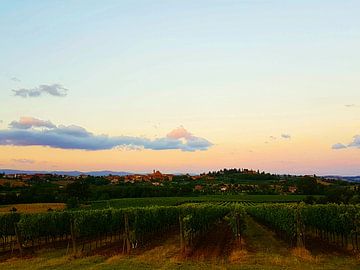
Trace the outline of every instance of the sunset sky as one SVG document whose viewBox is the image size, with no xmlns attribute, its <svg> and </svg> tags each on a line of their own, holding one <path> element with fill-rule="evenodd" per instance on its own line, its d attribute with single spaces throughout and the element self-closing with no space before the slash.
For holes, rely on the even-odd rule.
<svg viewBox="0 0 360 270">
<path fill-rule="evenodd" d="M 360 1 L 210 1 L 139 1 L 14 1 L 0 1 L 0 169 L 60 170 L 112 170 L 136 172 L 147 172 L 156 169 L 166 172 L 200 172 L 228 167 L 259 169 L 276 173 L 360 175 Z"/>
</svg>

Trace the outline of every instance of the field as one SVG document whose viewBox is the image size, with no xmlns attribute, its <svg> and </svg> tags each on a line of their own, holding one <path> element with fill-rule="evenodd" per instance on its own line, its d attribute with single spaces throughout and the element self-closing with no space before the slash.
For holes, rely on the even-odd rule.
<svg viewBox="0 0 360 270">
<path fill-rule="evenodd" d="M 33 214 L 9 213 L 0 215 L 0 231 L 3 240 L 0 245 L 0 269 L 183 269 L 360 269 L 359 243 L 360 227 L 360 207 L 355 205 L 309 205 L 293 203 L 284 203 L 284 197 L 252 197 L 251 201 L 247 196 L 208 196 L 204 197 L 123 199 L 95 202 L 85 209 L 74 211 L 56 211 Z M 294 200 L 285 200 L 290 202 L 301 198 L 289 196 Z"/>
<path fill-rule="evenodd" d="M 117 199 L 101 201 L 95 201 L 90 204 L 90 209 L 103 209 L 111 207 L 115 208 L 138 207 L 152 206 L 156 205 L 161 206 L 170 206 L 179 205 L 184 203 L 195 202 L 206 202 L 210 203 L 223 202 L 295 202 L 303 200 L 307 196 L 301 195 L 248 195 L 245 194 L 241 195 L 212 195 L 193 197 L 163 197 L 141 198 L 129 198 Z"/>
<path fill-rule="evenodd" d="M 140 207 L 155 206 L 173 206 L 191 202 L 228 202 L 226 201 L 235 202 L 294 202 L 303 200 L 307 196 L 299 195 L 248 195 L 245 194 L 241 195 L 216 195 L 192 197 L 160 197 L 138 198 L 125 198 L 91 202 L 83 207 L 87 209 L 105 209 L 110 207 L 115 208 Z M 62 210 L 66 207 L 64 203 L 34 203 L 30 204 L 0 205 L 0 213 L 8 213 L 11 209 L 16 208 L 17 212 L 24 213 L 36 213 L 45 212 L 50 209 L 55 210 Z"/>
<path fill-rule="evenodd" d="M 249 219 L 249 227 L 245 235 L 242 248 L 234 246 L 230 243 L 224 245 L 211 242 L 218 239 L 210 239 L 200 247 L 201 253 L 194 256 L 182 257 L 178 243 L 178 236 L 173 234 L 167 234 L 165 238 L 155 239 L 152 244 L 129 255 L 122 254 L 117 248 L 99 250 L 97 254 L 84 255 L 76 258 L 66 254 L 66 249 L 46 249 L 38 250 L 24 259 L 16 258 L 9 259 L 0 263 L 0 269 L 16 270 L 25 269 L 39 270 L 44 269 L 72 270 L 79 269 L 93 270 L 128 269 L 249 269 L 267 270 L 288 269 L 310 269 L 314 270 L 321 269 L 331 269 L 354 270 L 359 269 L 360 261 L 354 256 L 327 246 L 313 247 L 310 254 L 294 249 L 290 249 L 286 243 L 280 240 L 269 230 Z"/>
<path fill-rule="evenodd" d="M 14 208 L 16 208 L 17 212 L 26 213 L 36 213 L 45 212 L 49 210 L 49 209 L 56 210 L 62 210 L 66 207 L 64 203 L 34 203 L 32 204 L 24 204 L 4 205 L 0 205 L 0 213 L 8 213 Z"/>
</svg>

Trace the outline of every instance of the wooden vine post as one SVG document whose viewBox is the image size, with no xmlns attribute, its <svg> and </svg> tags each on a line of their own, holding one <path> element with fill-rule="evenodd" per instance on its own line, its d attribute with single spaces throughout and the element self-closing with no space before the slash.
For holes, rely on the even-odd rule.
<svg viewBox="0 0 360 270">
<path fill-rule="evenodd" d="M 179 223 L 180 239 L 180 248 L 182 252 L 185 252 L 185 247 L 184 230 L 183 219 L 181 214 L 179 214 Z"/>
<path fill-rule="evenodd" d="M 124 243 L 125 249 L 123 247 L 123 251 L 125 250 L 128 255 L 130 253 L 131 247 L 130 241 L 130 237 L 129 222 L 128 216 L 125 212 L 124 217 L 124 224 L 125 234 Z"/>
<path fill-rule="evenodd" d="M 237 238 L 238 239 L 240 246 L 241 244 L 242 239 L 241 230 L 241 219 L 239 213 L 237 213 L 236 216 L 236 222 Z"/>
<path fill-rule="evenodd" d="M 296 246 L 299 247 L 304 247 L 305 245 L 305 238 L 303 224 L 301 217 L 300 210 L 301 210 L 300 207 L 302 206 L 298 207 L 297 206 L 296 213 Z"/>
<path fill-rule="evenodd" d="M 18 246 L 19 251 L 21 258 L 23 254 L 22 245 L 22 241 L 21 236 L 16 223 L 15 222 L 14 228 L 17 241 L 18 245 Z"/>
<path fill-rule="evenodd" d="M 73 219 L 72 219 L 70 223 L 70 229 L 72 244 L 73 249 L 73 253 L 75 256 L 77 251 L 76 244 L 76 240 L 75 227 L 75 223 Z"/>
</svg>

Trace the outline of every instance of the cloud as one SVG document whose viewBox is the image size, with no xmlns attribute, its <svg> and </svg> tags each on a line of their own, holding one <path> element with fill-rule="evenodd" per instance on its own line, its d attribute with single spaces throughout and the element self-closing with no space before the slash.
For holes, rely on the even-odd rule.
<svg viewBox="0 0 360 270">
<path fill-rule="evenodd" d="M 33 127 L 34 127 L 55 128 L 56 126 L 52 123 L 50 121 L 46 121 L 31 117 L 21 117 L 19 121 L 12 121 L 9 126 L 14 129 L 29 129 Z"/>
<path fill-rule="evenodd" d="M 192 151 L 201 150 L 203 151 L 208 149 L 208 148 L 213 145 L 207 140 L 203 138 L 197 137 L 188 131 L 182 126 L 181 126 L 177 128 L 168 133 L 166 138 L 172 140 L 184 141 L 182 150 L 185 151 Z"/>
<path fill-rule="evenodd" d="M 287 134 L 283 134 L 280 136 L 284 139 L 291 139 L 292 138 L 291 135 Z"/>
<path fill-rule="evenodd" d="M 122 136 L 95 135 L 83 128 L 75 125 L 66 126 L 62 125 L 56 126 L 49 121 L 45 121 L 33 118 L 29 118 L 25 121 L 21 120 L 19 121 L 14 121 L 9 125 L 10 129 L 4 130 L 0 130 L 0 145 L 29 146 L 44 146 L 63 149 L 77 149 L 94 151 L 99 150 L 104 150 L 122 147 L 125 148 L 160 150 L 166 150 L 175 149 L 192 152 L 197 150 L 204 151 L 209 149 L 214 144 L 203 138 L 194 136 L 182 127 L 181 128 L 183 133 L 179 133 L 179 128 L 172 131 L 165 137 L 153 139 L 149 139 L 144 137 Z"/>
<path fill-rule="evenodd" d="M 337 143 L 332 146 L 332 149 L 337 150 L 347 148 L 359 148 L 360 150 L 360 135 L 356 135 L 354 136 L 353 137 L 353 141 L 346 145 L 341 143 Z"/>
<path fill-rule="evenodd" d="M 266 144 L 276 143 L 274 142 L 279 140 L 277 139 L 283 139 L 290 140 L 292 138 L 291 135 L 287 134 L 280 134 L 282 135 L 277 136 L 279 137 L 275 136 L 272 135 L 267 138 L 269 139 L 264 142 Z"/>
<path fill-rule="evenodd" d="M 353 147 L 360 148 L 360 135 L 356 135 L 353 137 L 353 141 L 347 146 L 349 147 Z"/>
<path fill-rule="evenodd" d="M 59 84 L 55 84 L 47 85 L 44 84 L 32 89 L 28 89 L 24 88 L 16 90 L 11 90 L 13 91 L 15 96 L 19 96 L 24 98 L 31 97 L 39 97 L 44 94 L 47 94 L 58 97 L 65 97 L 67 94 L 68 89 L 64 88 L 63 86 Z"/>
<path fill-rule="evenodd" d="M 346 148 L 348 147 L 341 143 L 337 143 L 333 145 L 332 148 L 332 149 L 337 150 Z"/>
<path fill-rule="evenodd" d="M 357 105 L 355 104 L 346 104 L 345 107 L 352 108 L 353 107 L 357 107 Z"/>
<path fill-rule="evenodd" d="M 15 82 L 21 82 L 21 80 L 16 77 L 12 77 L 11 80 Z"/>
<path fill-rule="evenodd" d="M 193 135 L 189 132 L 182 126 L 179 127 L 173 130 L 169 133 L 167 135 L 168 138 L 177 139 L 186 138 L 184 139 L 189 139 L 193 137 Z"/>
<path fill-rule="evenodd" d="M 24 164 L 31 164 L 35 163 L 35 161 L 30 159 L 12 159 L 13 162 Z"/>
</svg>

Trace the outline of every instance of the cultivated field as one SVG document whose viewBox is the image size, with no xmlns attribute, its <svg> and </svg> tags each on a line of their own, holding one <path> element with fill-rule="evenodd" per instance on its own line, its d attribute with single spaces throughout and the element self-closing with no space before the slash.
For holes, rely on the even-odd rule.
<svg viewBox="0 0 360 270">
<path fill-rule="evenodd" d="M 235 202 L 235 198 L 230 196 L 228 200 L 208 196 L 202 201 L 186 198 L 145 198 L 137 202 L 141 204 L 147 203 L 149 207 L 135 207 L 135 200 L 128 199 L 112 200 L 106 208 L 105 202 L 96 202 L 86 209 L 71 211 L 55 211 L 39 213 L 8 213 L 0 215 L 0 231 L 2 238 L 0 245 L 0 269 L 207 269 L 360 269 L 359 243 L 360 223 L 360 206 L 352 205 L 306 205 L 302 203 L 259 203 L 260 199 L 251 201 Z"/>
<path fill-rule="evenodd" d="M 96 253 L 75 257 L 66 253 L 66 248 L 60 249 L 40 249 L 22 259 L 16 258 L 4 259 L 0 264 L 0 269 L 16 270 L 29 269 L 33 270 L 52 269 L 64 270 L 83 269 L 87 270 L 138 269 L 238 269 L 272 270 L 289 269 L 301 270 L 306 269 L 316 270 L 329 269 L 354 270 L 359 269 L 360 261 L 354 255 L 324 244 L 312 247 L 308 252 L 291 248 L 271 231 L 248 218 L 248 228 L 244 236 L 242 247 L 235 245 L 231 242 L 226 244 L 214 242 L 218 239 L 210 238 L 199 247 L 200 252 L 186 257 L 178 255 L 181 254 L 178 234 L 170 234 L 153 240 L 151 245 L 135 250 L 129 255 L 119 252 L 119 248 L 112 247 L 99 249 Z"/>
<path fill-rule="evenodd" d="M 139 207 L 154 206 L 172 206 L 179 205 L 184 203 L 199 202 L 215 203 L 222 202 L 295 202 L 303 200 L 307 196 L 301 195 L 250 195 L 244 194 L 240 195 L 212 195 L 192 197 L 162 197 L 140 198 L 128 198 L 98 201 L 91 202 L 90 209 L 105 209 L 110 207 L 115 208 Z"/>
<path fill-rule="evenodd" d="M 37 213 L 49 211 L 50 209 L 55 211 L 56 210 L 62 210 L 66 207 L 64 203 L 34 203 L 32 204 L 24 204 L 4 205 L 0 205 L 0 213 L 8 213 L 14 209 L 15 208 L 17 212 L 26 213 Z"/>
</svg>

